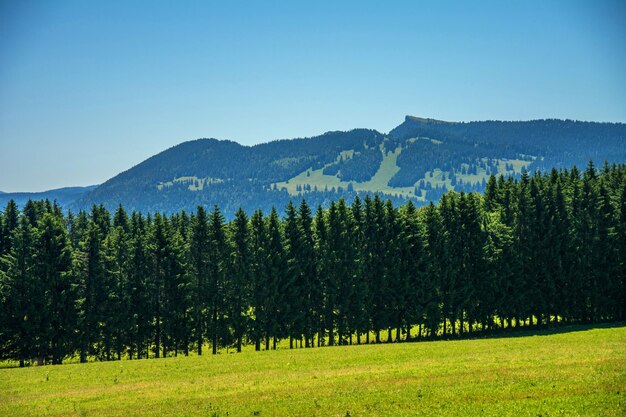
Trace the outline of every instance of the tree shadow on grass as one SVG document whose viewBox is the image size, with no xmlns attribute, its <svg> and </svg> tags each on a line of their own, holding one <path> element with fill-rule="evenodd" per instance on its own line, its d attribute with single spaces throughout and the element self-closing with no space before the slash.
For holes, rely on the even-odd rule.
<svg viewBox="0 0 626 417">
<path fill-rule="evenodd" d="M 469 340 L 488 339 L 511 338 L 535 336 L 546 336 L 585 331 L 596 329 L 606 329 L 626 327 L 626 322 L 603 322 L 601 323 L 575 324 L 567 324 L 535 326 L 526 326 L 503 329 L 499 329 L 491 331 L 479 331 L 456 336 L 448 335 L 445 337 L 413 339 L 409 342 L 432 341 Z"/>
</svg>

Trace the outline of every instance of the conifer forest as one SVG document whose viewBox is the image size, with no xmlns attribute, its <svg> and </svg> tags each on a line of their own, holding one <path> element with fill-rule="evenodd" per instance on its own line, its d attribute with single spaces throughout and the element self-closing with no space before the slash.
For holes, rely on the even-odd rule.
<svg viewBox="0 0 626 417">
<path fill-rule="evenodd" d="M 29 201 L 20 210 L 12 200 L 0 214 L 0 359 L 26 364 L 59 364 L 68 359 L 80 361 L 157 358 L 177 355 L 217 353 L 226 348 L 238 351 L 250 344 L 257 350 L 275 349 L 279 341 L 296 348 L 464 337 L 510 331 L 520 327 L 626 320 L 626 165 L 607 165 L 597 169 L 591 162 L 583 171 L 576 168 L 529 173 L 525 171 L 520 178 L 490 176 L 484 194 L 450 191 L 437 203 L 418 208 L 411 202 L 398 207 L 376 195 L 332 202 L 323 207 L 310 207 L 305 200 L 291 202 L 283 210 L 245 212 L 240 209 L 232 221 L 226 221 L 218 206 L 171 214 L 128 212 L 121 206 L 111 213 L 96 204 L 90 211 L 70 212 L 51 201 Z"/>
</svg>

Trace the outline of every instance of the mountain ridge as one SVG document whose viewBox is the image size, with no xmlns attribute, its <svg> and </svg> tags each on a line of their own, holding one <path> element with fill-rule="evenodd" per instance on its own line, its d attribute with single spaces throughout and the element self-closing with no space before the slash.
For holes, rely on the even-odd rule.
<svg viewBox="0 0 626 417">
<path fill-rule="evenodd" d="M 289 139 L 280 139 L 253 145 L 243 145 L 228 139 L 202 138 L 182 142 L 152 156 L 102 183 L 79 194 L 68 205 L 73 210 L 85 209 L 94 204 L 102 204 L 111 209 L 121 204 L 132 210 L 172 212 L 183 209 L 194 210 L 199 205 L 220 205 L 228 218 L 241 206 L 249 212 L 258 208 L 268 211 L 273 206 L 284 207 L 290 199 L 305 197 L 313 205 L 325 205 L 338 198 L 378 193 L 399 203 L 411 199 L 418 205 L 437 200 L 446 190 L 482 191 L 489 174 L 519 176 L 522 170 L 545 170 L 585 164 L 590 161 L 626 162 L 626 124 L 552 119 L 539 119 L 527 121 L 488 121 L 456 122 L 406 115 L 403 122 L 387 133 L 371 129 L 359 128 L 346 131 L 329 131 L 317 136 Z"/>
<path fill-rule="evenodd" d="M 305 197 L 314 204 L 325 204 L 338 197 L 352 198 L 356 195 L 378 193 L 400 202 L 410 199 L 419 205 L 436 200 L 447 190 L 468 191 L 482 191 L 489 174 L 518 176 L 523 169 L 541 170 L 587 164 L 588 160 L 626 162 L 626 124 L 586 122 L 554 119 L 540 119 L 528 121 L 497 121 L 453 122 L 407 115 L 402 123 L 387 133 L 361 128 L 344 131 L 329 131 L 317 136 L 292 139 L 281 139 L 248 146 L 230 140 L 202 139 L 184 142 L 152 157 L 108 181 L 84 196 L 78 207 L 100 202 L 110 205 L 121 203 L 138 210 L 161 211 L 192 210 L 199 204 L 209 205 L 218 204 L 230 216 L 240 206 L 247 210 L 262 209 L 267 212 L 272 206 L 282 207 L 291 199 Z"/>
<path fill-rule="evenodd" d="M 74 186 L 64 187 L 38 192 L 0 192 L 0 209 L 3 209 L 10 200 L 14 200 L 18 206 L 23 206 L 28 200 L 47 199 L 52 201 L 56 201 L 63 206 L 70 205 L 87 193 L 95 189 L 99 185 L 92 185 L 88 186 Z"/>
</svg>

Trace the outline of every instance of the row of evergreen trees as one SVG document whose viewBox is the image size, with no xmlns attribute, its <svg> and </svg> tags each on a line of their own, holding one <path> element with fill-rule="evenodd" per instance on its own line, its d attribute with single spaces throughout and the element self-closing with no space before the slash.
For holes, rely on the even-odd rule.
<svg viewBox="0 0 626 417">
<path fill-rule="evenodd" d="M 590 163 L 584 174 L 574 169 L 522 175 L 520 180 L 490 177 L 485 195 L 448 192 L 438 204 L 417 208 L 411 202 L 398 208 L 378 197 L 355 200 L 349 207 L 343 199 L 314 213 L 304 200 L 297 206 L 290 203 L 283 218 L 273 209 L 268 217 L 258 210 L 249 217 L 241 210 L 227 223 L 217 206 L 208 214 L 202 206 L 192 215 L 182 212 L 171 216 L 128 214 L 120 206 L 112 216 L 102 207 L 94 206 L 90 213 L 64 214 L 60 207 L 47 201 L 30 201 L 21 211 L 11 202 L 0 216 L 0 357 L 25 364 L 34 361 L 57 364 L 67 357 L 103 360 L 168 356 L 211 348 L 214 354 L 222 347 L 254 344 L 257 350 L 275 348 L 277 340 L 288 339 L 291 347 L 387 341 L 459 336 L 480 331 L 489 332 L 518 326 L 625 319 L 626 311 L 626 165 L 606 166 L 598 172 Z"/>
</svg>

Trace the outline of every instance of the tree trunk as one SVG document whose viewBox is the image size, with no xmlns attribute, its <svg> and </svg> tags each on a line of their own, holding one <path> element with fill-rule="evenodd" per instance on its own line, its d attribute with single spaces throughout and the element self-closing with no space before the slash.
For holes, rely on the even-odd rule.
<svg viewBox="0 0 626 417">
<path fill-rule="evenodd" d="M 215 355 L 217 354 L 217 310 L 214 306 L 213 310 L 213 314 L 212 333 L 212 354 Z"/>
<path fill-rule="evenodd" d="M 198 329 L 198 333 L 197 348 L 197 352 L 200 357 L 202 354 L 203 341 L 202 332 L 202 328 L 201 324 L 199 324 Z"/>
<path fill-rule="evenodd" d="M 160 326 L 159 319 L 157 316 L 156 325 L 155 345 L 155 357 L 158 358 L 160 357 L 160 347 L 161 349 L 160 342 Z"/>
</svg>

